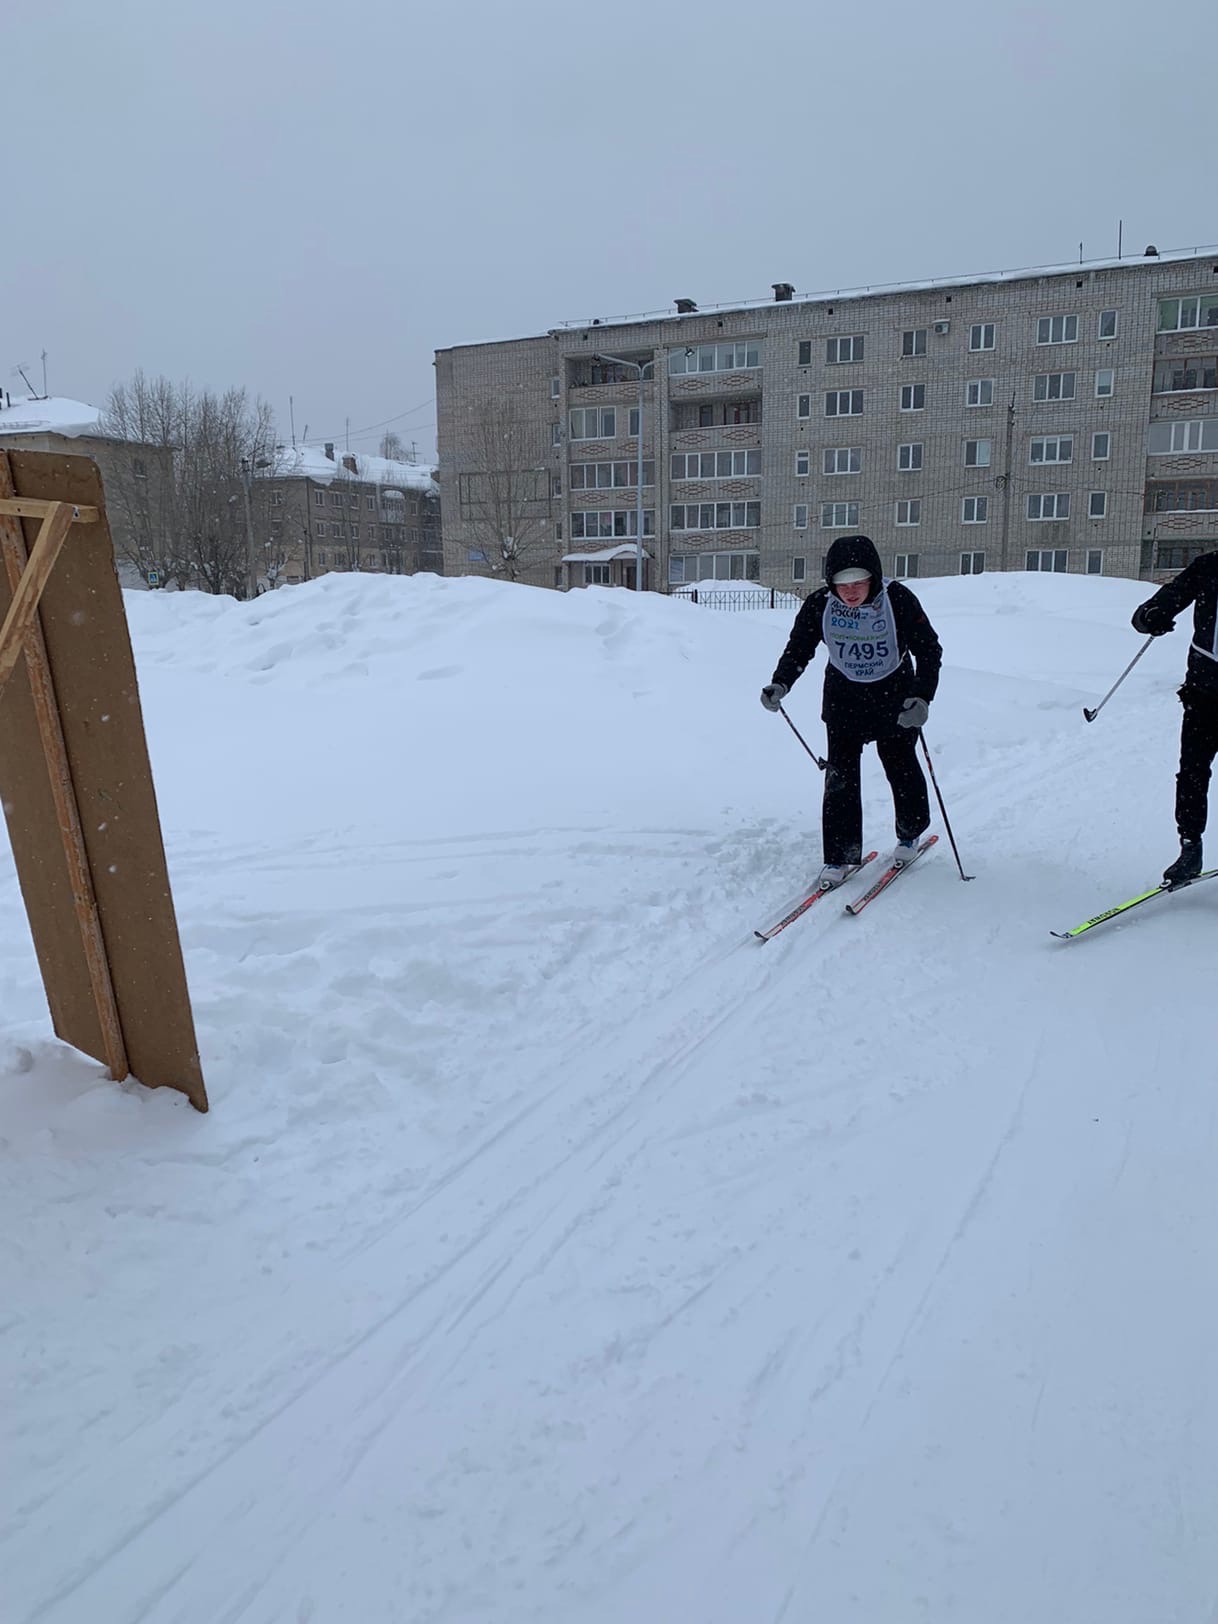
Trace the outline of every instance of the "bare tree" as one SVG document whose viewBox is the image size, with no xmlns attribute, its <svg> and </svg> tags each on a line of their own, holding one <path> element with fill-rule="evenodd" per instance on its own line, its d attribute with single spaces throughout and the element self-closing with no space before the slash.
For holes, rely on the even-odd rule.
<svg viewBox="0 0 1218 1624">
<path fill-rule="evenodd" d="M 159 569 L 167 581 L 243 598 L 257 591 L 260 580 L 272 579 L 282 548 L 272 533 L 272 482 L 262 476 L 275 466 L 274 426 L 269 406 L 234 388 L 221 395 L 137 372 L 130 383 L 115 386 L 103 411 L 102 426 L 106 434 L 158 448 L 164 472 L 155 482 L 131 476 L 119 478 L 116 496 L 128 521 L 125 551 L 142 570 Z"/>
<path fill-rule="evenodd" d="M 475 550 L 482 552 L 488 571 L 515 581 L 542 562 L 552 561 L 554 538 L 550 472 L 534 426 L 519 412 L 513 399 L 484 400 L 472 416 L 461 472 L 457 476 L 459 516 Z"/>
<path fill-rule="evenodd" d="M 392 431 L 387 431 L 381 438 L 378 455 L 387 460 L 402 462 L 409 462 L 413 460 L 407 452 L 406 446 L 398 434 Z"/>
</svg>

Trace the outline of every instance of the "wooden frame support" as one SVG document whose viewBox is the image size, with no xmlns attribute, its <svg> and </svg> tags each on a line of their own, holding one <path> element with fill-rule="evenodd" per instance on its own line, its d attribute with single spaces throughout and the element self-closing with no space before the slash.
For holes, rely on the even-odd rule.
<svg viewBox="0 0 1218 1624">
<path fill-rule="evenodd" d="M 54 693 L 45 643 L 37 616 L 38 601 L 72 523 L 83 519 L 79 509 L 65 503 L 20 501 L 12 499 L 12 478 L 7 458 L 0 458 L 0 551 L 13 597 L 0 634 L 0 697 L 24 646 L 28 675 L 70 880 L 74 907 L 108 1069 L 114 1081 L 126 1080 L 129 1068 L 83 836 L 63 732 Z M 34 550 L 27 558 L 22 529 L 13 510 L 32 506 L 46 508 Z"/>
<path fill-rule="evenodd" d="M 0 452 L 0 798 L 55 1031 L 59 1038 L 104 1063 L 113 1078 L 178 1089 L 202 1112 L 207 1106 L 129 638 L 97 466 L 85 458 L 47 453 Z"/>
</svg>

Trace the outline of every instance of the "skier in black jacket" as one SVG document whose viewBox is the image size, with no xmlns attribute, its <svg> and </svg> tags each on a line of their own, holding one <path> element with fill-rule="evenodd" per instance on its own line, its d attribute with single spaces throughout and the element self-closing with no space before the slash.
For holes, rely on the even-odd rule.
<svg viewBox="0 0 1218 1624">
<path fill-rule="evenodd" d="M 1208 795 L 1212 764 L 1218 749 L 1218 552 L 1210 552 L 1197 558 L 1135 611 L 1131 623 L 1140 634 L 1159 636 L 1174 630 L 1175 618 L 1191 603 L 1195 604 L 1193 633 L 1185 680 L 1178 693 L 1183 705 L 1180 762 L 1177 778 L 1176 819 L 1181 846 L 1180 855 L 1164 872 L 1164 880 L 1169 886 L 1193 879 L 1202 871 L 1202 837 L 1207 823 Z"/>
<path fill-rule="evenodd" d="M 825 889 L 838 884 L 862 855 L 861 754 L 864 744 L 873 740 L 894 796 L 896 845 L 892 860 L 899 865 L 910 862 L 930 818 L 927 787 L 916 752 L 917 740 L 938 686 L 942 647 L 916 596 L 902 582 L 885 580 L 877 549 L 866 535 L 835 539 L 824 561 L 826 584 L 809 595 L 799 611 L 785 649 L 761 697 L 764 707 L 774 712 L 824 642 L 829 662 L 824 683 L 822 717 L 827 729 L 828 757 L 822 812 L 823 860 L 820 882 Z"/>
</svg>

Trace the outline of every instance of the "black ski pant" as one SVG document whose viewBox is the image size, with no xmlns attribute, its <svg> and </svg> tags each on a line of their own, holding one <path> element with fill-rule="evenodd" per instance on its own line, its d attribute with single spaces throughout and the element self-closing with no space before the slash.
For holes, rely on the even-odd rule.
<svg viewBox="0 0 1218 1624">
<path fill-rule="evenodd" d="M 862 852 L 861 753 L 866 740 L 859 731 L 827 725 L 827 764 L 822 811 L 823 861 L 827 864 L 842 864 L 857 860 Z M 877 751 L 893 795 L 897 840 L 912 840 L 923 834 L 930 820 L 927 784 L 917 757 L 918 729 L 894 727 L 875 739 Z"/>
<path fill-rule="evenodd" d="M 1181 736 L 1180 768 L 1177 776 L 1176 817 L 1178 832 L 1182 840 L 1200 841 L 1207 824 L 1208 794 L 1213 760 L 1218 752 L 1218 692 L 1211 693 L 1186 686 L 1179 692 L 1184 708 Z"/>
</svg>

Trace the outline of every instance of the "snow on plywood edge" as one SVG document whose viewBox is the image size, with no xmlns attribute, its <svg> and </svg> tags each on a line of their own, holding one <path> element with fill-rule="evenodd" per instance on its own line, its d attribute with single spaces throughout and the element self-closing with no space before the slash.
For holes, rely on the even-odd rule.
<svg viewBox="0 0 1218 1624">
<path fill-rule="evenodd" d="M 40 397 L 27 396 L 0 406 L 0 436 L 49 433 L 72 437 L 82 436 L 107 437 L 101 427 L 101 409 L 88 403 L 64 397 Z"/>
<path fill-rule="evenodd" d="M 430 494 L 438 494 L 434 465 L 409 463 L 356 453 L 344 453 L 336 449 L 333 456 L 328 455 L 324 445 L 303 445 L 279 448 L 271 477 L 292 478 L 308 478 L 317 483 L 329 484 L 336 480 L 357 480 L 382 486 L 414 489 Z M 345 455 L 353 461 L 355 472 L 344 463 Z"/>
</svg>

